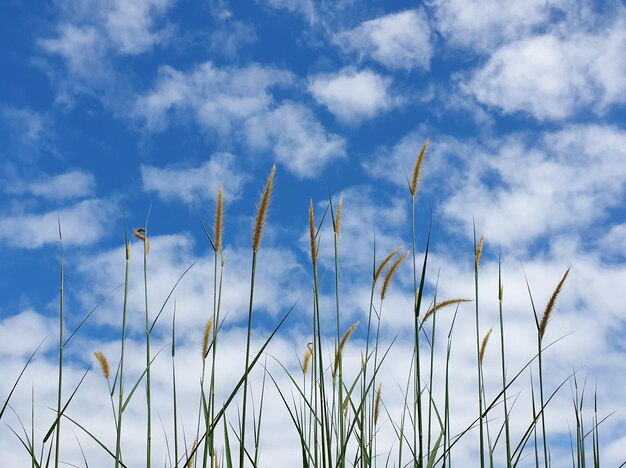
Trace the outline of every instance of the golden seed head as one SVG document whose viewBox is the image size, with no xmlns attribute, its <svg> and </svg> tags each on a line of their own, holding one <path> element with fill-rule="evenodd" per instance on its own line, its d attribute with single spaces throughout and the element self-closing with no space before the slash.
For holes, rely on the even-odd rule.
<svg viewBox="0 0 626 468">
<path fill-rule="evenodd" d="M 314 216 L 313 204 L 311 198 L 310 202 L 309 213 L 309 229 L 310 233 L 311 255 L 312 263 L 315 268 L 317 265 L 317 251 L 316 236 L 316 232 Z"/>
<path fill-rule="evenodd" d="M 209 349 L 209 345 L 212 329 L 213 331 L 214 322 L 213 317 L 210 317 L 206 323 L 203 334 L 202 345 L 202 360 L 206 359 Z"/>
<path fill-rule="evenodd" d="M 214 228 L 215 244 L 215 248 L 216 252 L 221 251 L 222 245 L 223 219 L 223 196 L 222 185 L 220 184 L 218 189 L 218 193 L 216 202 L 215 221 Z"/>
<path fill-rule="evenodd" d="M 451 299 L 445 300 L 441 302 L 435 303 L 434 306 L 429 309 L 424 316 L 423 322 L 425 322 L 439 310 L 455 304 L 458 304 L 466 302 L 471 302 L 471 300 L 469 299 L 457 298 L 459 299 Z"/>
<path fill-rule="evenodd" d="M 482 365 L 488 341 L 491 334 L 493 330 L 493 327 L 491 327 L 483 339 L 480 350 L 480 354 L 479 356 L 480 360 L 480 364 Z"/>
<path fill-rule="evenodd" d="M 338 349 L 336 351 L 335 358 L 332 375 L 333 375 L 333 379 L 335 378 L 339 365 L 341 359 L 341 355 L 344 347 L 351 335 L 359 324 L 358 320 L 346 331 L 344 335 L 340 341 Z"/>
<path fill-rule="evenodd" d="M 191 456 L 187 461 L 186 468 L 193 468 L 194 462 L 194 456 Z M 197 448 L 198 444 L 197 439 L 195 439 L 190 452 L 193 453 Z"/>
<path fill-rule="evenodd" d="M 402 263 L 408 257 L 408 252 L 405 252 L 403 255 L 397 258 L 389 269 L 384 279 L 383 284 L 381 288 L 381 300 L 384 300 L 387 294 L 390 284 L 392 278 L 396 271 Z"/>
<path fill-rule="evenodd" d="M 342 211 L 343 203 L 342 198 L 341 196 L 338 205 L 337 212 L 335 220 L 334 229 L 335 235 L 338 236 L 340 232 L 340 227 Z"/>
<path fill-rule="evenodd" d="M 417 192 L 419 177 L 424 157 L 426 153 L 429 143 L 429 137 L 428 137 L 422 147 L 417 157 L 414 168 L 410 188 L 409 187 L 412 198 L 413 196 L 414 198 Z"/>
<path fill-rule="evenodd" d="M 271 170 L 267 180 L 266 185 L 261 195 L 257 208 L 257 212 L 256 219 L 253 231 L 253 251 L 258 252 L 260 245 L 266 217 L 269 209 L 270 199 L 274 181 L 276 166 L 274 165 Z"/>
<path fill-rule="evenodd" d="M 373 418 L 374 416 L 374 424 L 376 427 L 379 416 L 381 399 L 381 394 L 382 384 L 381 382 L 377 391 L 376 396 L 374 407 Z"/>
<path fill-rule="evenodd" d="M 478 270 L 480 263 L 483 247 L 484 241 L 484 237 L 485 236 L 481 235 L 479 242 L 476 248 L 475 255 L 476 269 Z"/>
<path fill-rule="evenodd" d="M 379 265 L 375 272 L 374 277 L 374 283 L 376 283 L 379 276 L 382 271 L 389 262 L 403 247 L 404 246 L 401 246 L 397 248 L 386 257 Z"/>
<path fill-rule="evenodd" d="M 306 352 L 304 356 L 302 368 L 303 374 L 306 375 L 309 367 L 313 352 L 312 343 L 307 343 L 307 348 Z"/>
<path fill-rule="evenodd" d="M 570 271 L 570 268 L 568 268 L 561 279 L 553 293 L 547 305 L 543 315 L 540 322 L 538 332 L 540 341 L 542 340 L 549 320 L 552 313 L 558 296 Z"/>
<path fill-rule="evenodd" d="M 106 379 L 108 380 L 110 376 L 110 367 L 107 359 L 105 355 L 100 351 L 96 351 L 94 354 L 100 365 L 103 374 Z"/>
</svg>

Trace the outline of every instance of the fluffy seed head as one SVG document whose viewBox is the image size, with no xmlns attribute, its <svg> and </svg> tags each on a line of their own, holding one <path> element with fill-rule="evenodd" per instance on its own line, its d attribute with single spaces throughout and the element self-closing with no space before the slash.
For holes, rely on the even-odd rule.
<svg viewBox="0 0 626 468">
<path fill-rule="evenodd" d="M 383 284 L 381 288 L 381 301 L 386 297 L 390 284 L 392 278 L 396 271 L 402 263 L 407 258 L 408 252 L 405 252 L 403 255 L 397 258 L 389 269 L 384 279 Z"/>
<path fill-rule="evenodd" d="M 450 299 L 439 302 L 429 309 L 425 315 L 424 314 L 423 322 L 426 322 L 433 314 L 439 310 L 450 306 L 456 304 L 467 302 L 471 302 L 471 300 L 469 299 L 457 298 L 459 299 Z"/>
<path fill-rule="evenodd" d="M 414 168 L 411 183 L 409 188 L 412 197 L 415 197 L 417 191 L 420 173 L 424 157 L 426 153 L 429 143 L 429 136 L 424 143 L 417 157 Z"/>
<path fill-rule="evenodd" d="M 401 246 L 397 248 L 386 257 L 379 265 L 375 272 L 374 277 L 374 283 L 376 283 L 379 276 L 382 271 L 389 262 L 403 247 L 404 246 Z"/>
<path fill-rule="evenodd" d="M 483 339 L 481 345 L 479 357 L 480 363 L 482 365 L 488 341 L 493 329 L 493 327 L 489 329 L 489 330 Z"/>
<path fill-rule="evenodd" d="M 214 324 L 213 317 L 210 317 L 206 323 L 203 334 L 202 345 L 202 360 L 206 359 L 209 349 L 209 343 Z"/>
<path fill-rule="evenodd" d="M 382 384 L 381 382 L 377 391 L 376 396 L 374 407 L 373 418 L 374 416 L 374 424 L 376 427 L 379 416 L 381 399 L 381 394 Z"/>
<path fill-rule="evenodd" d="M 306 375 L 308 371 L 313 352 L 312 343 L 307 343 L 307 350 L 304 356 L 302 368 L 303 374 Z"/>
<path fill-rule="evenodd" d="M 103 374 L 106 379 L 108 380 L 110 376 L 110 367 L 107 359 L 105 355 L 100 351 L 96 351 L 94 354 L 100 365 Z"/>
<path fill-rule="evenodd" d="M 253 251 L 258 253 L 265 221 L 269 207 L 271 194 L 274 182 L 274 178 L 276 166 L 274 165 L 271 170 L 267 180 L 266 185 L 261 195 L 257 208 L 256 220 L 253 231 Z"/>
<path fill-rule="evenodd" d="M 479 242 L 476 248 L 475 255 L 476 269 L 478 270 L 480 263 L 483 247 L 484 241 L 484 237 L 485 236 L 481 235 Z"/>
<path fill-rule="evenodd" d="M 222 185 L 220 184 L 218 189 L 218 193 L 216 202 L 215 221 L 214 228 L 215 244 L 215 248 L 216 252 L 221 251 L 222 245 L 223 221 L 223 196 Z"/>
<path fill-rule="evenodd" d="M 186 466 L 186 468 L 193 468 L 194 462 L 194 456 L 191 456 L 188 460 Z M 197 439 L 195 439 L 191 449 L 192 454 L 195 451 L 198 445 Z"/>
<path fill-rule="evenodd" d="M 335 358 L 332 375 L 334 380 L 338 369 L 342 351 L 344 347 L 351 335 L 359 324 L 358 320 L 346 331 L 344 335 L 340 341 L 338 349 L 336 351 Z"/>
<path fill-rule="evenodd" d="M 313 204 L 311 198 L 309 209 L 309 229 L 310 233 L 311 255 L 312 263 L 315 268 L 317 265 L 317 254 L 316 233 L 314 215 Z"/>
<path fill-rule="evenodd" d="M 338 204 L 337 211 L 337 212 L 335 220 L 334 231 L 336 236 L 338 236 L 340 231 L 340 226 L 342 211 L 343 203 L 342 198 L 341 196 Z"/>
<path fill-rule="evenodd" d="M 553 293 L 547 305 L 540 322 L 538 332 L 539 336 L 539 340 L 542 340 L 549 320 L 552 313 L 558 296 L 570 271 L 570 268 L 568 268 L 561 279 Z"/>
</svg>

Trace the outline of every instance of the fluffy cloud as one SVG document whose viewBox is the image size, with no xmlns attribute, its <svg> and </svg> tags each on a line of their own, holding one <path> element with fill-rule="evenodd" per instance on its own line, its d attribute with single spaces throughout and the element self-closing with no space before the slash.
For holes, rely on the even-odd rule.
<svg viewBox="0 0 626 468">
<path fill-rule="evenodd" d="M 229 132 L 234 125 L 245 119 L 268 109 L 273 99 L 269 89 L 274 86 L 290 84 L 292 78 L 289 73 L 274 68 L 255 65 L 239 68 L 232 67 L 222 68 L 216 67 L 209 61 L 196 66 L 190 71 L 185 73 L 168 66 L 161 67 L 157 81 L 153 89 L 136 100 L 135 107 L 135 115 L 144 120 L 147 126 L 155 129 L 162 128 L 170 115 L 190 113 L 203 126 L 225 134 Z"/>
<path fill-rule="evenodd" d="M 197 167 L 186 168 L 174 167 L 161 168 L 144 165 L 140 167 L 144 191 L 155 192 L 162 198 L 169 200 L 178 198 L 186 201 L 185 192 L 192 198 L 215 200 L 218 185 L 222 183 L 225 200 L 231 201 L 239 197 L 248 176 L 235 166 L 235 156 L 225 153 L 220 153 L 212 156 L 209 160 Z"/>
<path fill-rule="evenodd" d="M 623 59 L 623 51 L 626 47 L 626 17 L 621 9 L 621 14 L 607 27 L 591 32 L 566 29 L 564 33 L 557 31 L 530 37 L 505 45 L 496 50 L 485 64 L 473 73 L 463 88 L 484 104 L 501 109 L 504 113 L 525 112 L 540 120 L 551 119 L 562 119 L 569 117 L 582 108 L 589 107 L 600 113 L 612 105 L 626 102 L 626 66 Z"/>
<path fill-rule="evenodd" d="M 291 13 L 296 13 L 301 15 L 308 21 L 313 24 L 316 20 L 316 13 L 314 4 L 312 0 L 260 0 L 260 2 L 271 8 L 287 11 Z"/>
<path fill-rule="evenodd" d="M 322 169 L 331 161 L 345 156 L 345 139 L 327 132 L 308 109 L 297 103 L 286 101 L 277 108 L 247 120 L 245 126 L 245 131 L 248 145 L 258 151 L 271 150 L 280 162 L 298 177 L 309 178 L 319 174 Z"/>
<path fill-rule="evenodd" d="M 548 22 L 554 17 L 573 7 L 574 0 L 528 0 L 521 2 L 503 2 L 499 0 L 484 0 L 469 2 L 461 0 L 431 0 L 430 4 L 434 9 L 437 28 L 441 34 L 453 44 L 471 48 L 481 51 L 486 51 L 503 43 L 522 38 Z"/>
<path fill-rule="evenodd" d="M 163 128 L 170 118 L 177 116 L 184 120 L 190 117 L 198 124 L 226 136 L 242 136 L 248 148 L 258 151 L 271 151 L 276 159 L 299 177 L 311 177 L 317 174 L 328 162 L 345 154 L 345 142 L 341 137 L 327 132 L 306 107 L 287 100 L 276 103 L 270 89 L 275 86 L 288 85 L 292 80 L 291 74 L 274 68 L 252 65 L 242 68 L 219 68 L 208 62 L 196 67 L 188 73 L 179 72 L 170 67 L 163 67 L 154 89 L 137 100 L 134 113 L 146 122 L 147 127 L 154 129 Z"/>
<path fill-rule="evenodd" d="M 369 57 L 389 68 L 411 70 L 415 68 L 428 69 L 432 55 L 431 32 L 426 16 L 422 10 L 408 10 L 403 12 L 386 15 L 364 22 L 355 28 L 335 35 L 334 42 L 346 51 L 354 51 L 358 53 L 361 59 Z"/>
<path fill-rule="evenodd" d="M 339 119 L 345 122 L 354 123 L 366 118 L 372 118 L 393 106 L 397 99 L 392 97 L 388 90 L 391 81 L 369 70 L 358 71 L 352 68 L 346 68 L 336 73 L 316 75 L 310 79 L 309 90 L 318 102 L 324 106 Z"/>
<path fill-rule="evenodd" d="M 97 199 L 83 201 L 58 211 L 52 211 L 40 214 L 32 214 L 28 213 L 4 215 L 0 220 L 0 236 L 9 246 L 31 249 L 38 248 L 48 244 L 59 243 L 58 219 L 60 220 L 64 245 L 87 245 L 97 242 L 105 235 L 109 220 L 114 212 L 112 204 L 108 201 Z"/>
</svg>

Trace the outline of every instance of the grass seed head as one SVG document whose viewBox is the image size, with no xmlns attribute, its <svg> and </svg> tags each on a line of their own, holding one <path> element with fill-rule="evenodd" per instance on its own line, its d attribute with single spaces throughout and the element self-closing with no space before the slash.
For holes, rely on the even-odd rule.
<svg viewBox="0 0 626 468">
<path fill-rule="evenodd" d="M 271 193 L 273 188 L 276 165 L 274 165 L 271 170 L 267 180 L 266 185 L 260 197 L 257 209 L 256 219 L 253 231 L 253 251 L 258 252 L 261 240 L 265 222 L 269 208 Z"/>
<path fill-rule="evenodd" d="M 479 361 L 480 359 L 480 364 L 482 365 L 488 341 L 493 329 L 493 327 L 489 329 L 489 330 L 483 339 L 480 350 Z"/>
<path fill-rule="evenodd" d="M 135 229 L 134 234 L 138 239 L 142 240 L 144 244 L 145 254 L 147 255 L 149 252 L 150 248 L 150 244 L 148 239 L 147 238 L 146 229 L 144 228 L 137 228 L 139 229 Z"/>
<path fill-rule="evenodd" d="M 456 304 L 467 302 L 471 302 L 471 299 L 458 298 L 456 299 L 450 299 L 442 301 L 437 303 L 427 311 L 423 318 L 423 322 L 426 322 L 433 314 L 439 310 L 450 306 Z"/>
<path fill-rule="evenodd" d="M 359 324 L 358 320 L 346 331 L 344 335 L 340 341 L 338 348 L 336 351 L 335 358 L 332 375 L 333 375 L 333 379 L 335 378 L 339 365 L 341 359 L 341 355 L 344 347 L 351 335 Z"/>
<path fill-rule="evenodd" d="M 216 202 L 215 221 L 214 228 L 215 244 L 215 248 L 216 252 L 220 252 L 222 248 L 223 219 L 223 194 L 222 185 L 220 184 L 218 189 L 218 193 Z"/>
<path fill-rule="evenodd" d="M 100 365 L 102 372 L 104 376 L 107 380 L 110 378 L 110 367 L 107 359 L 105 355 L 100 351 L 96 351 L 94 354 Z"/>
<path fill-rule="evenodd" d="M 381 396 L 382 384 L 381 382 L 377 391 L 376 396 L 374 407 L 373 415 L 374 421 L 374 427 L 375 425 L 376 427 L 379 416 L 380 410 Z"/>
<path fill-rule="evenodd" d="M 310 363 L 312 357 L 313 351 L 312 343 L 307 343 L 307 350 L 304 356 L 302 368 L 303 374 L 305 375 L 307 374 Z"/>
<path fill-rule="evenodd" d="M 334 229 L 335 235 L 338 236 L 340 231 L 341 215 L 342 215 L 343 201 L 341 196 L 338 204 L 337 211 L 337 212 L 335 220 Z"/>
<path fill-rule="evenodd" d="M 202 360 L 206 359 L 209 349 L 209 345 L 212 329 L 213 331 L 214 322 L 213 317 L 210 317 L 206 323 L 203 334 L 202 345 Z"/>
<path fill-rule="evenodd" d="M 376 283 L 379 276 L 382 271 L 389 262 L 403 247 L 404 246 L 401 246 L 397 248 L 386 257 L 379 265 L 375 272 L 374 277 L 374 283 Z"/>
<path fill-rule="evenodd" d="M 413 174 L 411 182 L 409 189 L 412 197 L 416 196 L 421 169 L 422 165 L 429 143 L 429 136 L 424 143 L 417 157 L 414 167 Z"/>
<path fill-rule="evenodd" d="M 570 269 L 568 267 L 553 293 L 548 303 L 540 321 L 539 326 L 538 332 L 540 341 L 542 340 L 546 330 L 548 322 L 552 313 L 558 296 L 562 288 L 569 273 Z"/>
<path fill-rule="evenodd" d="M 315 225 L 313 204 L 311 198 L 309 209 L 309 230 L 310 234 L 311 254 L 312 263 L 315 268 L 317 265 L 317 256 L 316 231 Z"/>
<path fill-rule="evenodd" d="M 480 263 L 483 247 L 484 241 L 484 237 L 485 236 L 481 235 L 479 242 L 476 248 L 475 254 L 476 270 L 478 270 Z"/>
<path fill-rule="evenodd" d="M 405 252 L 403 255 L 397 258 L 389 269 L 384 279 L 383 284 L 381 288 L 381 300 L 383 300 L 386 296 L 393 276 L 399 267 L 404 261 L 408 257 L 408 252 Z"/>
</svg>

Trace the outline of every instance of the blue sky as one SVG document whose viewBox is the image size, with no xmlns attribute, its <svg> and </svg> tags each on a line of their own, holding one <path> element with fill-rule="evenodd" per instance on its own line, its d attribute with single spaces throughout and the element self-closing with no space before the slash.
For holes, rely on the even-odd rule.
<svg viewBox="0 0 626 468">
<path fill-rule="evenodd" d="M 553 322 L 552 339 L 573 331 L 550 356 L 555 386 L 569 369 L 581 367 L 597 385 L 605 412 L 618 411 L 604 424 L 607 464 L 621 463 L 626 436 L 623 349 L 626 309 L 619 295 L 626 282 L 626 7 L 620 1 L 528 0 L 524 2 L 433 0 L 422 3 L 395 1 L 257 0 L 253 2 L 148 0 L 57 1 L 42 4 L 5 0 L 0 9 L 0 260 L 3 266 L 0 312 L 1 359 L 15 374 L 29 352 L 46 334 L 51 336 L 36 363 L 39 375 L 53 376 L 59 261 L 57 216 L 62 222 L 67 273 L 68 328 L 123 279 L 123 209 L 130 229 L 143 226 L 150 209 L 149 230 L 153 251 L 150 259 L 151 303 L 154 310 L 187 265 L 200 258 L 178 291 L 182 355 L 188 350 L 190 370 L 207 306 L 212 270 L 208 247 L 184 193 L 190 194 L 203 217 L 210 221 L 219 182 L 223 184 L 226 204 L 226 306 L 231 312 L 224 332 L 232 334 L 233 364 L 242 356 L 238 346 L 246 309 L 250 235 L 257 196 L 273 163 L 277 164 L 277 180 L 262 251 L 257 326 L 266 327 L 298 297 L 301 318 L 310 312 L 307 211 L 311 197 L 320 216 L 331 192 L 335 200 L 343 195 L 345 213 L 341 245 L 346 323 L 365 319 L 375 231 L 377 253 L 410 243 L 410 207 L 405 177 L 426 137 L 431 137 L 417 202 L 420 246 L 425 238 L 429 207 L 433 210 L 432 289 L 438 270 L 441 295 L 455 297 L 472 294 L 472 226 L 485 235 L 484 280 L 485 330 L 496 323 L 497 255 L 502 250 L 514 367 L 532 352 L 532 322 L 521 262 L 539 303 L 543 304 L 567 267 L 573 267 Z M 69 355 L 78 376 L 97 348 L 116 356 L 121 296 L 113 294 L 89 324 Z M 387 337 L 399 333 L 398 360 L 409 344 L 401 330 L 410 321 L 411 271 L 401 270 L 390 301 L 398 311 L 382 320 Z M 306 340 L 305 319 L 295 318 L 277 344 L 277 353 L 294 366 Z M 137 312 L 130 339 L 140 353 L 142 296 L 139 260 L 133 266 L 132 303 Z M 560 440 L 570 417 L 567 392 L 555 408 L 553 439 Z M 321 262 L 332 272 L 332 239 L 327 226 L 322 229 Z M 54 377 L 49 385 L 30 376 L 41 397 L 41 415 L 54 396 Z M 7 429 L 0 434 L 2 452 L 15 452 L 16 441 Z M 264 462 L 270 464 L 282 441 L 268 440 Z M 471 416 L 471 402 L 459 402 L 459 412 Z M 95 374 L 88 385 L 107 396 Z M 165 344 L 169 335 L 165 324 L 156 336 Z M 30 412 L 29 392 L 24 392 L 22 411 Z M 324 299 L 330 308 L 333 293 L 329 284 Z M 67 461 L 80 454 L 67 444 Z M 390 375 L 401 379 L 404 369 L 389 369 Z M 359 331 L 352 350 L 358 357 Z M 473 459 L 470 446 L 461 455 Z M 94 461 L 102 455 L 92 446 Z"/>
</svg>

